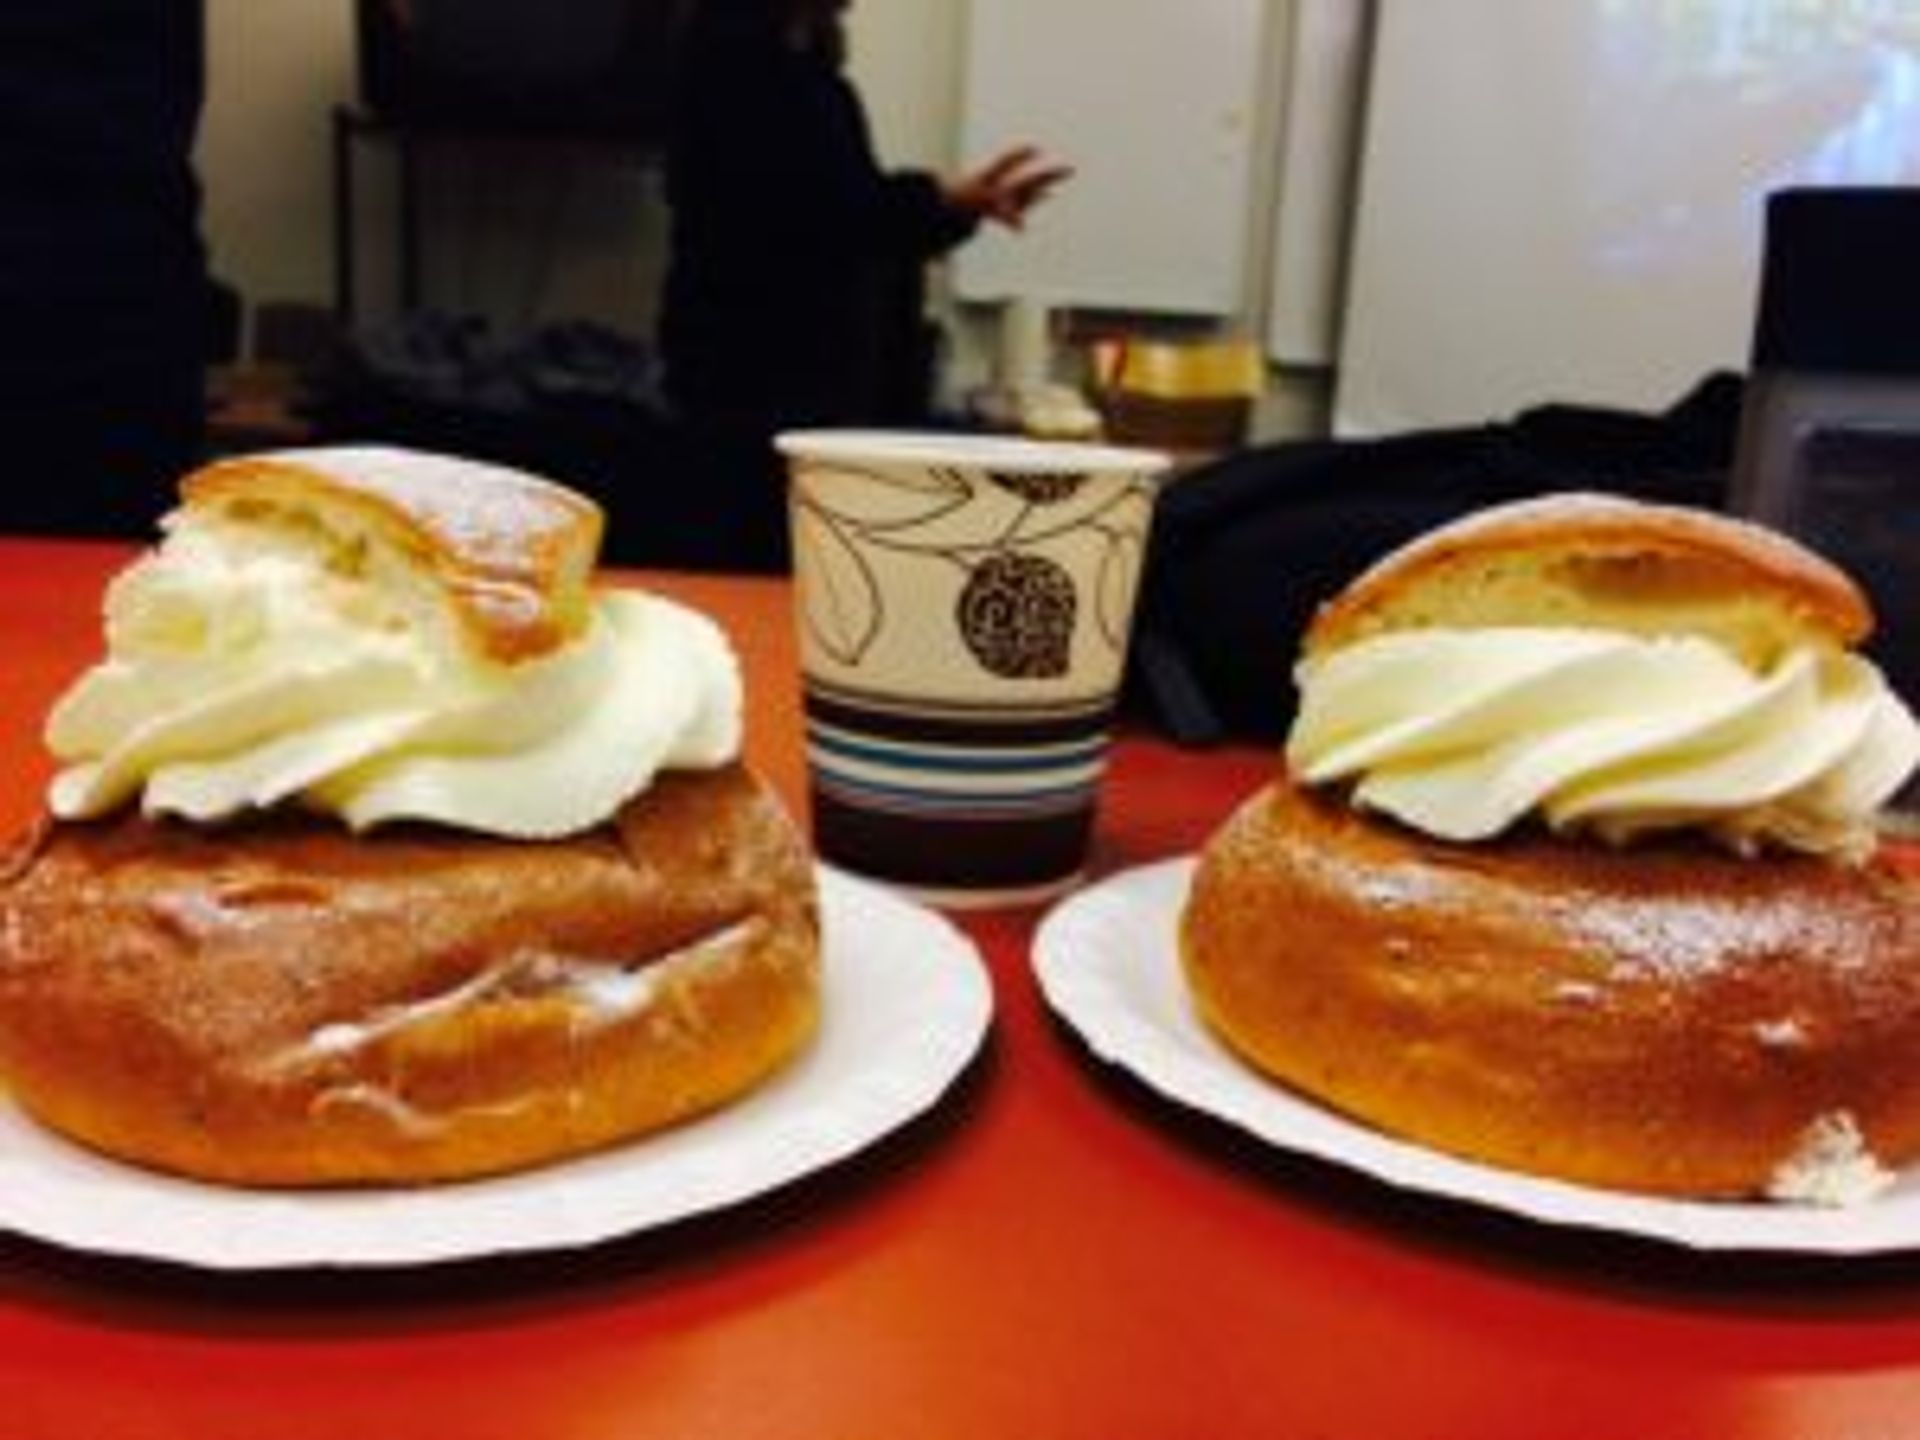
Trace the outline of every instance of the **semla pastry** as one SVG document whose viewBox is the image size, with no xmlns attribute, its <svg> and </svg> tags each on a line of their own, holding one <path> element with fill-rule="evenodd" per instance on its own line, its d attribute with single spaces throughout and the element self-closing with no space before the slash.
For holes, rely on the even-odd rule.
<svg viewBox="0 0 1920 1440">
<path fill-rule="evenodd" d="M 162 543 L 114 580 L 106 600 L 107 655 L 55 705 L 46 733 L 59 762 L 45 819 L 0 856 L 0 1075 L 13 1099 L 52 1129 L 137 1163 L 218 1181 L 288 1186 L 435 1181 L 520 1168 L 599 1148 L 715 1107 L 756 1085 L 798 1053 L 817 1024 L 819 939 L 812 869 L 803 844 L 769 790 L 740 764 L 741 680 L 728 641 L 709 620 L 659 596 L 592 586 L 602 521 L 597 506 L 567 489 L 499 467 L 387 448 L 329 448 L 226 460 L 188 477 Z"/>
<path fill-rule="evenodd" d="M 1256 1068 L 1381 1130 L 1494 1166 L 1608 1187 L 1678 1196 L 1850 1201 L 1875 1193 L 1920 1152 L 1920 886 L 1878 847 L 1874 816 L 1920 758 L 1920 727 L 1857 647 L 1873 624 L 1862 593 L 1837 569 L 1774 533 L 1708 513 L 1580 494 L 1499 507 L 1431 533 L 1384 560 L 1320 610 L 1306 632 L 1284 774 L 1242 806 L 1206 845 L 1181 923 L 1184 973 L 1205 1020 Z"/>
</svg>

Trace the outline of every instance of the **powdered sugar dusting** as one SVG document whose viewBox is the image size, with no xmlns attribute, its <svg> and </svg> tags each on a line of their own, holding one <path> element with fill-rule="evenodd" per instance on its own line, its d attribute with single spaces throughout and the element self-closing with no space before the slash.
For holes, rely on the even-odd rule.
<svg viewBox="0 0 1920 1440">
<path fill-rule="evenodd" d="M 1760 549 L 1778 561 L 1795 565 L 1828 564 L 1780 533 L 1744 519 L 1686 507 L 1659 505 L 1594 491 L 1563 491 L 1481 509 L 1421 534 L 1374 563 L 1354 582 L 1355 588 L 1369 584 L 1385 572 L 1463 544 L 1471 544 L 1514 527 L 1530 532 L 1539 526 L 1570 527 L 1601 522 L 1639 523 L 1647 516 L 1678 523 L 1703 536 L 1711 530 L 1738 537 L 1739 543 Z"/>
<path fill-rule="evenodd" d="M 1804 1131 L 1793 1152 L 1782 1163 L 1767 1187 L 1769 1197 L 1780 1201 L 1825 1206 L 1851 1206 L 1870 1200 L 1890 1189 L 1898 1177 L 1880 1164 L 1869 1148 L 1853 1116 L 1844 1110 L 1818 1116 Z"/>
<path fill-rule="evenodd" d="M 321 471 L 338 482 L 397 505 L 451 547 L 485 565 L 514 566 L 532 540 L 564 531 L 577 522 L 586 502 L 558 485 L 510 468 L 457 457 L 379 446 L 342 446 L 278 452 L 272 459 Z"/>
<path fill-rule="evenodd" d="M 1357 871 L 1351 877 L 1356 896 L 1370 909 L 1382 912 L 1393 912 L 1421 906 L 1435 899 L 1437 888 L 1432 879 L 1416 870 Z"/>
<path fill-rule="evenodd" d="M 1704 894 L 1688 903 L 1668 893 L 1646 903 L 1610 896 L 1582 896 L 1556 906 L 1558 923 L 1631 971 L 1677 981 L 1764 957 L 1789 954 L 1845 960 L 1846 942 L 1837 932 L 1824 935 L 1821 918 L 1807 907 L 1742 903 Z"/>
<path fill-rule="evenodd" d="M 1804 1048 L 1809 1040 L 1805 1028 L 1798 1020 L 1788 1018 L 1780 1020 L 1760 1022 L 1754 1026 L 1754 1037 L 1763 1048 L 1775 1051 L 1790 1051 Z"/>
</svg>

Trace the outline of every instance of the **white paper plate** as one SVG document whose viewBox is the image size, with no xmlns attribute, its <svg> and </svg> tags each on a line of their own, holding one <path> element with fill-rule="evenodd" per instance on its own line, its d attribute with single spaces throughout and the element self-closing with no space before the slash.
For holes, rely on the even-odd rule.
<svg viewBox="0 0 1920 1440">
<path fill-rule="evenodd" d="M 850 1156 L 931 1107 L 976 1053 L 992 1014 L 989 982 L 973 945 L 945 919 L 887 890 L 834 871 L 821 872 L 825 952 L 822 1026 L 812 1046 L 794 1065 L 742 1100 L 714 1114 L 606 1153 L 517 1175 L 439 1187 L 322 1192 L 250 1191 L 164 1177 L 93 1155 L 52 1136 L 0 1101 L 0 1228 L 86 1251 L 151 1258 L 231 1271 L 318 1266 L 393 1266 L 585 1245 L 641 1231 L 752 1197 Z"/>
<path fill-rule="evenodd" d="M 1467 1202 L 1543 1222 L 1627 1234 L 1699 1249 L 1821 1254 L 1889 1253 L 1920 1248 L 1920 1170 L 1909 1170 L 1891 1191 L 1870 1203 L 1839 1210 L 1773 1204 L 1675 1202 L 1528 1177 L 1457 1159 L 1387 1136 L 1342 1117 L 1258 1075 L 1216 1040 L 1189 1004 L 1177 959 L 1176 924 L 1194 866 L 1189 858 L 1123 872 L 1063 901 L 1044 919 L 1035 940 L 1035 962 L 1042 990 L 1055 1012 L 1077 1031 L 1097 1055 L 1124 1068 L 1165 1096 L 1229 1122 L 1282 1149 L 1313 1156 L 1410 1190 Z"/>
</svg>

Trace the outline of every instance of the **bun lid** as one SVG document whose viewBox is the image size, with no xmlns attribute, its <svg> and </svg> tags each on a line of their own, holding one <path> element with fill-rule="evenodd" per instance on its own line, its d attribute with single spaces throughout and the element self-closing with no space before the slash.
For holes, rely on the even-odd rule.
<svg viewBox="0 0 1920 1440">
<path fill-rule="evenodd" d="M 509 468 L 456 457 L 376 446 L 341 446 L 281 451 L 222 460 L 189 475 L 181 484 L 183 507 L 167 520 L 170 527 L 212 516 L 294 531 L 316 527 L 338 545 L 342 565 L 381 564 L 397 572 L 400 580 L 432 589 L 444 597 L 464 645 L 491 660 L 513 664 L 551 652 L 582 632 L 590 619 L 590 585 L 605 522 L 594 502 L 560 485 Z"/>
<path fill-rule="evenodd" d="M 1599 493 L 1567 492 L 1486 509 L 1425 534 L 1383 558 L 1320 608 L 1306 630 L 1302 648 L 1310 659 L 1380 634 L 1410 629 L 1554 626 L 1604 629 L 1644 635 L 1694 635 L 1711 641 L 1762 670 L 1790 650 L 1808 644 L 1852 648 L 1873 632 L 1873 613 L 1862 591 L 1836 566 L 1779 533 L 1714 512 L 1651 504 Z"/>
</svg>

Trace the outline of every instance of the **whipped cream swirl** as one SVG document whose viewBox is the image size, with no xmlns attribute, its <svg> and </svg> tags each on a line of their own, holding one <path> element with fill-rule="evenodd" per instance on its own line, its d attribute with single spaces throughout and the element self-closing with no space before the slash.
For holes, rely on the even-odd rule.
<svg viewBox="0 0 1920 1440">
<path fill-rule="evenodd" d="M 1920 762 L 1920 726 L 1868 660 L 1834 648 L 1797 649 L 1760 674 L 1711 642 L 1697 637 L 1647 638 L 1593 629 L 1513 628 L 1396 631 L 1304 663 L 1297 677 L 1302 701 L 1285 750 L 1292 773 L 1308 785 L 1352 782 L 1352 801 L 1445 840 L 1488 839 L 1534 813 L 1558 831 L 1584 831 L 1616 844 L 1647 832 L 1696 827 L 1742 853 L 1769 845 L 1856 859 L 1874 844 L 1873 815 Z"/>
<path fill-rule="evenodd" d="M 61 697 L 48 720 L 47 743 L 64 765 L 51 786 L 49 805 L 63 819 L 100 815 L 139 797 L 143 810 L 205 822 L 287 802 L 337 815 L 355 830 L 402 819 L 426 820 L 523 840 L 577 833 L 609 818 L 663 768 L 712 768 L 734 759 L 741 739 L 741 678 L 726 636 L 707 618 L 656 596 L 611 590 L 597 597 L 585 632 L 549 655 L 508 665 L 478 654 L 430 596 L 345 565 L 319 534 L 188 515 L 162 545 L 117 578 L 106 597 L 108 656 Z"/>
</svg>

